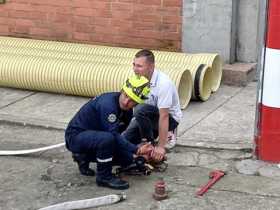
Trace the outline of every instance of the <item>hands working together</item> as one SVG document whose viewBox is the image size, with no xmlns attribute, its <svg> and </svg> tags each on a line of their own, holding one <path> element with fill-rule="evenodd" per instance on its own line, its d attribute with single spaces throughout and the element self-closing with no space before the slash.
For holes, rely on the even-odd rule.
<svg viewBox="0 0 280 210">
<path fill-rule="evenodd" d="M 166 153 L 165 148 L 158 146 L 154 146 L 150 143 L 144 143 L 139 146 L 139 147 L 136 154 L 137 155 L 143 156 L 146 160 L 148 162 L 158 162 L 163 161 Z"/>
</svg>

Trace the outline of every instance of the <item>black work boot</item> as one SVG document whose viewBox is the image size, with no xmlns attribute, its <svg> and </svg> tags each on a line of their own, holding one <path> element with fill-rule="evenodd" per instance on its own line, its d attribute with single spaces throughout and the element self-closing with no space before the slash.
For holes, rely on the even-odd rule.
<svg viewBox="0 0 280 210">
<path fill-rule="evenodd" d="M 129 183 L 127 181 L 123 180 L 122 180 L 119 178 L 113 175 L 109 178 L 104 178 L 98 177 L 96 178 L 96 182 L 98 186 L 108 187 L 114 189 L 120 190 L 124 190 L 129 188 Z"/>
<path fill-rule="evenodd" d="M 112 174 L 112 164 L 111 162 L 109 163 L 97 163 L 97 173 L 96 182 L 98 186 L 108 187 L 114 189 L 121 190 L 128 189 L 129 187 L 129 183 L 126 181 L 120 179 Z"/>
<path fill-rule="evenodd" d="M 79 170 L 82 175 L 89 176 L 93 176 L 95 175 L 95 171 L 93 169 L 89 168 L 89 166 L 90 162 L 86 159 L 86 155 L 84 154 L 78 154 L 73 153 L 72 156 L 74 161 L 77 162 Z"/>
<path fill-rule="evenodd" d="M 129 186 L 128 182 L 112 175 L 110 178 L 106 178 L 96 177 L 96 182 L 98 186 L 107 187 L 117 190 L 125 190 L 129 188 Z"/>
</svg>

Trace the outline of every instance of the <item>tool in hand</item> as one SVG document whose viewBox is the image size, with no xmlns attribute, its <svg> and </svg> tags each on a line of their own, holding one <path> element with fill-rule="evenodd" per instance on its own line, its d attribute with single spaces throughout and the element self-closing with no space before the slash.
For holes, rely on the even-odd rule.
<svg viewBox="0 0 280 210">
<path fill-rule="evenodd" d="M 213 185 L 221 178 L 225 175 L 225 172 L 224 172 L 220 170 L 215 170 L 211 172 L 210 173 L 209 175 L 210 179 L 206 185 L 202 186 L 200 190 L 196 193 L 197 196 L 201 196 L 208 191 L 209 188 Z"/>
</svg>

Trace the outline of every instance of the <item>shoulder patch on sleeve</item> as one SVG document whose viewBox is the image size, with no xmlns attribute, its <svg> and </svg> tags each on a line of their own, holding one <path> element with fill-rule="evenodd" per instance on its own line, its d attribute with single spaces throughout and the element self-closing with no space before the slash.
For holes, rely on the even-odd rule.
<svg viewBox="0 0 280 210">
<path fill-rule="evenodd" d="M 117 116 L 116 115 L 112 113 L 111 115 L 110 113 L 107 119 L 110 123 L 114 123 L 117 119 Z"/>
</svg>

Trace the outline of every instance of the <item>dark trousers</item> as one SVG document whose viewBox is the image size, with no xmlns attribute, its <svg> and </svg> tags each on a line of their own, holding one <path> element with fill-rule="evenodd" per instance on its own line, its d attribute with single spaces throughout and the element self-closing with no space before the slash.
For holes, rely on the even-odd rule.
<svg viewBox="0 0 280 210">
<path fill-rule="evenodd" d="M 159 109 L 156 107 L 151 105 L 145 104 L 140 104 L 135 107 L 134 112 L 134 117 L 130 123 L 128 127 L 122 134 L 126 139 L 132 143 L 137 144 L 141 143 L 142 139 L 144 138 L 151 142 L 155 142 L 154 141 L 158 136 L 158 131 L 159 113 Z M 176 129 L 178 125 L 178 123 L 170 114 L 169 117 L 169 131 L 172 131 Z"/>
<path fill-rule="evenodd" d="M 119 147 L 117 140 L 114 135 L 109 132 L 98 131 L 88 130 L 89 131 L 84 131 L 70 137 L 66 139 L 66 145 L 67 149 L 76 154 L 80 154 L 83 159 L 88 162 L 97 162 L 97 171 L 97 176 L 103 176 L 101 177 L 111 176 L 112 165 L 116 165 L 127 166 L 133 162 L 133 154 L 130 152 Z M 112 158 L 114 160 L 110 161 L 101 162 L 97 160 L 109 160 Z M 102 168 L 102 172 L 98 170 L 100 168 Z M 106 166 L 106 170 L 104 170 L 104 166 Z"/>
</svg>

